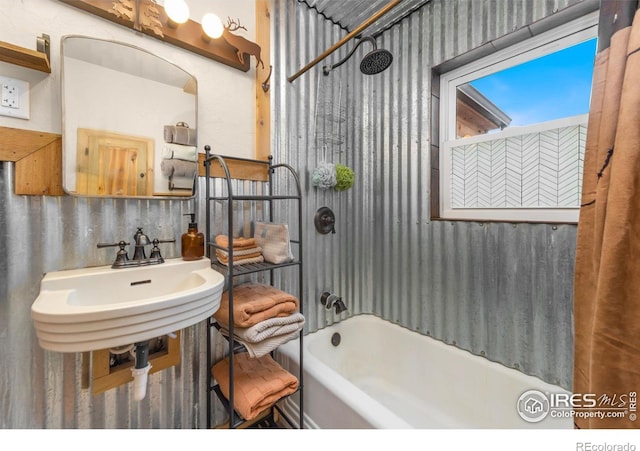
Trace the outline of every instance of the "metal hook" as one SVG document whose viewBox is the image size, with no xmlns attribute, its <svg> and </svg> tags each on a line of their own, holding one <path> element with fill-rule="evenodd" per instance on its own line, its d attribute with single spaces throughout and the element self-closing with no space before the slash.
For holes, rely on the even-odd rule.
<svg viewBox="0 0 640 451">
<path fill-rule="evenodd" d="M 269 74 L 267 78 L 262 84 L 262 88 L 265 93 L 269 90 L 270 86 L 269 82 L 272 72 L 272 65 L 270 65 L 270 67 Z"/>
</svg>

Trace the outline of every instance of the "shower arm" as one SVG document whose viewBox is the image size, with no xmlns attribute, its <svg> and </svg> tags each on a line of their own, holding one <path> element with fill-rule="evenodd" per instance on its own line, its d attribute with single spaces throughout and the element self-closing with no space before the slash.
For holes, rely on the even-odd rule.
<svg viewBox="0 0 640 451">
<path fill-rule="evenodd" d="M 401 0 L 391 0 L 390 2 L 344 37 L 330 48 L 323 53 L 293 75 L 287 78 L 290 83 L 319 63 L 321 61 L 354 37 L 359 35 L 363 30 L 373 24 L 377 20 L 388 12 L 394 7 L 399 4 Z"/>
<path fill-rule="evenodd" d="M 335 64 L 331 65 L 323 66 L 323 71 L 324 75 L 328 75 L 334 69 L 340 66 L 350 59 L 357 49 L 363 42 L 367 41 L 371 42 L 373 46 L 373 50 L 377 50 L 377 46 L 374 38 L 368 36 L 361 39 L 354 47 L 347 56 Z"/>
</svg>

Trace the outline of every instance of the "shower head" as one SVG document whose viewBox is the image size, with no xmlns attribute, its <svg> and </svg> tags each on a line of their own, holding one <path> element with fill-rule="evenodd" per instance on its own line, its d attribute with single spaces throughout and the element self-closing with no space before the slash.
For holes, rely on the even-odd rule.
<svg viewBox="0 0 640 451">
<path fill-rule="evenodd" d="M 370 37 L 363 37 L 356 45 L 345 58 L 332 65 L 323 66 L 323 71 L 324 75 L 329 75 L 330 72 L 344 63 L 350 58 L 361 44 L 366 41 L 370 42 L 373 46 L 373 50 L 363 57 L 360 66 L 361 72 L 366 75 L 374 75 L 383 71 L 389 67 L 393 60 L 393 55 L 388 50 L 382 49 L 378 49 L 374 38 Z"/>
<path fill-rule="evenodd" d="M 393 56 L 390 51 L 383 49 L 374 49 L 363 58 L 360 65 L 360 70 L 363 74 L 370 75 L 374 75 L 383 71 L 389 67 L 393 60 Z"/>
</svg>

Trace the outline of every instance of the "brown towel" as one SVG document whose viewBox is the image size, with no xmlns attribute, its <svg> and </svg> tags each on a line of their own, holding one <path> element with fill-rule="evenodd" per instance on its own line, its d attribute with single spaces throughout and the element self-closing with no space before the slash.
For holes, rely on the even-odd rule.
<svg viewBox="0 0 640 451">
<path fill-rule="evenodd" d="M 255 359 L 250 358 L 247 352 L 234 355 L 234 407 L 238 414 L 246 420 L 253 419 L 280 399 L 295 392 L 298 386 L 297 378 L 285 370 L 268 355 Z M 214 377 L 217 381 L 223 395 L 229 399 L 229 361 L 227 357 L 214 365 L 211 370 Z"/>
<path fill-rule="evenodd" d="M 299 306 L 299 300 L 294 296 L 269 285 L 251 282 L 238 285 L 233 288 L 233 297 L 234 325 L 240 327 L 250 327 L 269 318 L 284 317 L 296 312 Z M 229 308 L 228 291 L 225 291 L 222 296 L 220 307 L 213 317 L 224 327 L 228 326 Z"/>
<path fill-rule="evenodd" d="M 244 249 L 254 247 L 256 247 L 256 242 L 254 238 L 234 237 L 233 240 L 233 249 Z M 222 247 L 227 248 L 229 247 L 229 240 L 227 235 L 216 235 L 215 240 L 216 244 Z"/>
</svg>

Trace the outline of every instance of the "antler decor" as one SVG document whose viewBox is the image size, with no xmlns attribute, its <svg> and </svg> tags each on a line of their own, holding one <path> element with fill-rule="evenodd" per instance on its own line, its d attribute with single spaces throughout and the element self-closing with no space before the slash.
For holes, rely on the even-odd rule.
<svg viewBox="0 0 640 451">
<path fill-rule="evenodd" d="M 244 72 L 248 71 L 250 67 L 250 61 L 244 54 L 257 56 L 258 62 L 264 66 L 260 58 L 260 46 L 240 36 L 235 35 L 224 29 L 224 39 L 212 39 L 208 41 L 202 40 L 202 28 L 200 23 L 190 20 L 176 27 L 168 26 L 169 19 L 165 9 L 154 0 L 60 0 L 60 1 L 96 15 L 126 27 L 140 32 L 214 60 Z M 237 25 L 232 31 L 239 29 L 246 29 L 238 23 L 231 21 L 230 25 Z"/>
</svg>

